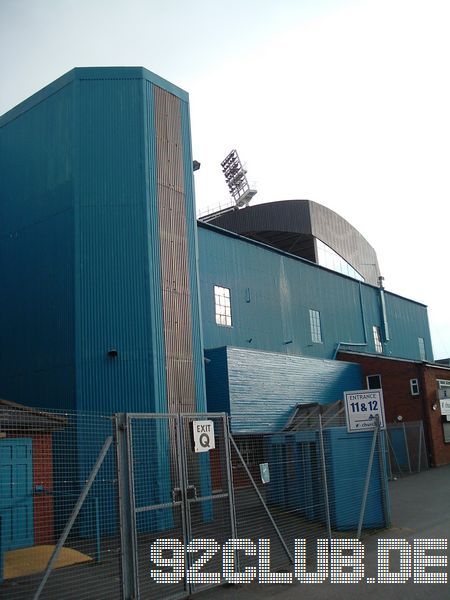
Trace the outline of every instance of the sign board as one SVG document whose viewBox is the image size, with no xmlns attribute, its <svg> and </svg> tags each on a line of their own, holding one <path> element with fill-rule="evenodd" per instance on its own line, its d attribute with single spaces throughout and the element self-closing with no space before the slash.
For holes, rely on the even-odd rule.
<svg viewBox="0 0 450 600">
<path fill-rule="evenodd" d="M 260 470 L 261 480 L 263 484 L 270 483 L 270 477 L 269 464 L 267 463 L 261 463 L 259 464 Z"/>
<path fill-rule="evenodd" d="M 440 399 L 440 404 L 441 414 L 444 415 L 450 415 L 450 398 L 442 398 L 444 399 Z"/>
<path fill-rule="evenodd" d="M 386 429 L 384 410 L 383 394 L 381 389 L 374 389 L 372 390 L 367 390 L 344 392 L 344 401 L 347 425 L 347 430 L 349 433 L 354 432 L 359 432 L 372 429 L 375 427 L 376 416 L 378 416 L 380 425 L 380 429 Z"/>
<path fill-rule="evenodd" d="M 212 420 L 201 420 L 192 422 L 194 446 L 194 450 L 196 453 L 201 452 L 207 452 L 215 447 L 214 424 Z"/>
</svg>

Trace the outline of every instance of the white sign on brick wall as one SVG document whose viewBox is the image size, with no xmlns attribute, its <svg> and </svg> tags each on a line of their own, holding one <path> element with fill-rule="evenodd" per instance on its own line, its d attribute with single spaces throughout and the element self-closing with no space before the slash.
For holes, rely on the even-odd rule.
<svg viewBox="0 0 450 600">
<path fill-rule="evenodd" d="M 383 394 L 381 389 L 375 389 L 373 390 L 367 390 L 344 392 L 344 401 L 347 425 L 347 430 L 349 433 L 354 432 L 359 432 L 374 429 L 377 415 L 379 419 L 380 429 L 386 429 L 384 410 Z"/>
</svg>

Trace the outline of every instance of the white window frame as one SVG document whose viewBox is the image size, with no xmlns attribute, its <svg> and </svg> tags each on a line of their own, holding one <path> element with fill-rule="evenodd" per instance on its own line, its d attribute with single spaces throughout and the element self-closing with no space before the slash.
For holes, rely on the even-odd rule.
<svg viewBox="0 0 450 600">
<path fill-rule="evenodd" d="M 310 327 L 311 339 L 313 343 L 323 343 L 321 320 L 320 310 L 313 309 L 309 309 Z"/>
<path fill-rule="evenodd" d="M 411 395 L 414 396 L 418 396 L 420 393 L 419 380 L 416 378 L 412 378 L 414 379 L 410 379 L 410 385 Z"/>
<path fill-rule="evenodd" d="M 231 300 L 231 289 L 218 285 L 214 285 L 214 296 L 215 318 L 216 325 L 226 327 L 232 327 Z"/>
</svg>

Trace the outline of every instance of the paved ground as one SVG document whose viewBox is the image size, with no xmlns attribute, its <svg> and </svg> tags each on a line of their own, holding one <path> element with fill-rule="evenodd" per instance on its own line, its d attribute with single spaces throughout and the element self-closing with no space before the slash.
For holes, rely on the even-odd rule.
<svg viewBox="0 0 450 600">
<path fill-rule="evenodd" d="M 392 528 L 378 534 L 364 537 L 365 557 L 365 577 L 375 577 L 377 573 L 377 539 L 382 538 L 401 538 L 412 544 L 412 540 L 419 538 L 441 538 L 450 539 L 450 465 L 393 481 L 389 485 L 390 489 L 392 513 Z M 277 598 L 281 600 L 297 599 L 300 595 L 307 600 L 334 599 L 350 600 L 358 598 L 372 598 L 403 599 L 414 600 L 418 599 L 445 600 L 450 599 L 450 563 L 446 569 L 441 567 L 429 567 L 430 572 L 448 572 L 448 584 L 417 584 L 411 579 L 405 584 L 382 584 L 378 583 L 338 584 L 325 583 L 312 585 L 295 583 L 290 585 L 269 585 L 253 584 L 232 586 L 212 589 L 204 592 L 197 598 L 204 600 L 229 600 L 233 598 L 248 599 Z M 440 553 L 448 557 L 450 548 Z M 391 568 L 395 570 L 395 562 Z"/>
<path fill-rule="evenodd" d="M 369 599 L 382 597 L 388 600 L 400 599 L 417 600 L 448 600 L 450 596 L 450 575 L 448 584 L 415 584 L 412 579 L 405 584 L 366 583 L 367 578 L 377 576 L 377 543 L 379 538 L 399 538 L 409 543 L 418 538 L 439 538 L 450 539 L 450 465 L 393 481 L 389 484 L 392 512 L 392 528 L 381 532 L 363 537 L 365 552 L 365 571 L 363 583 L 338 585 L 327 583 L 311 585 L 296 583 L 285 585 L 250 584 L 215 588 L 203 592 L 197 596 L 199 600 L 230 600 L 236 598 L 240 600 L 271 598 L 282 600 L 298 599 L 299 595 L 306 600 L 338 600 Z M 51 582 L 45 589 L 40 600 L 113 600 L 120 598 L 119 561 L 119 543 L 117 539 L 111 547 L 117 549 L 99 563 L 92 563 L 56 570 L 51 576 Z M 30 600 L 41 579 L 41 575 L 6 581 L 1 587 L 0 600 Z M 141 578 L 141 599 L 156 599 L 173 597 L 182 593 L 182 584 L 166 586 L 154 583 L 150 584 L 145 578 Z M 148 548 L 150 544 L 148 540 L 144 545 L 147 551 L 140 555 L 141 573 L 145 573 L 148 565 Z M 245 533 L 253 540 L 260 529 L 249 530 Z M 220 564 L 210 563 L 208 570 L 220 571 Z M 434 567 L 431 572 L 450 572 L 450 565 L 445 569 Z M 288 530 L 295 536 L 292 522 Z M 449 556 L 450 548 L 441 554 Z M 391 570 L 397 570 L 394 559 Z M 253 511 L 253 517 L 258 521 L 258 514 Z M 318 535 L 325 538 L 323 529 Z M 308 566 L 308 570 L 314 570 L 314 565 Z M 302 523 L 299 530 L 306 531 Z M 288 544 L 293 542 L 289 537 Z"/>
</svg>

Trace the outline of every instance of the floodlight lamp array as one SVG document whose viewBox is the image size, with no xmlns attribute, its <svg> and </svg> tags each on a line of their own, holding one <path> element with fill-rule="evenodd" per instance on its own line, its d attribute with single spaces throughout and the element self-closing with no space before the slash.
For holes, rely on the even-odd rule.
<svg viewBox="0 0 450 600">
<path fill-rule="evenodd" d="M 242 165 L 240 159 L 236 150 L 232 150 L 221 163 L 222 170 L 224 174 L 227 185 L 232 196 L 237 204 L 239 200 L 249 189 L 249 185 L 246 176 L 246 172 Z"/>
</svg>

